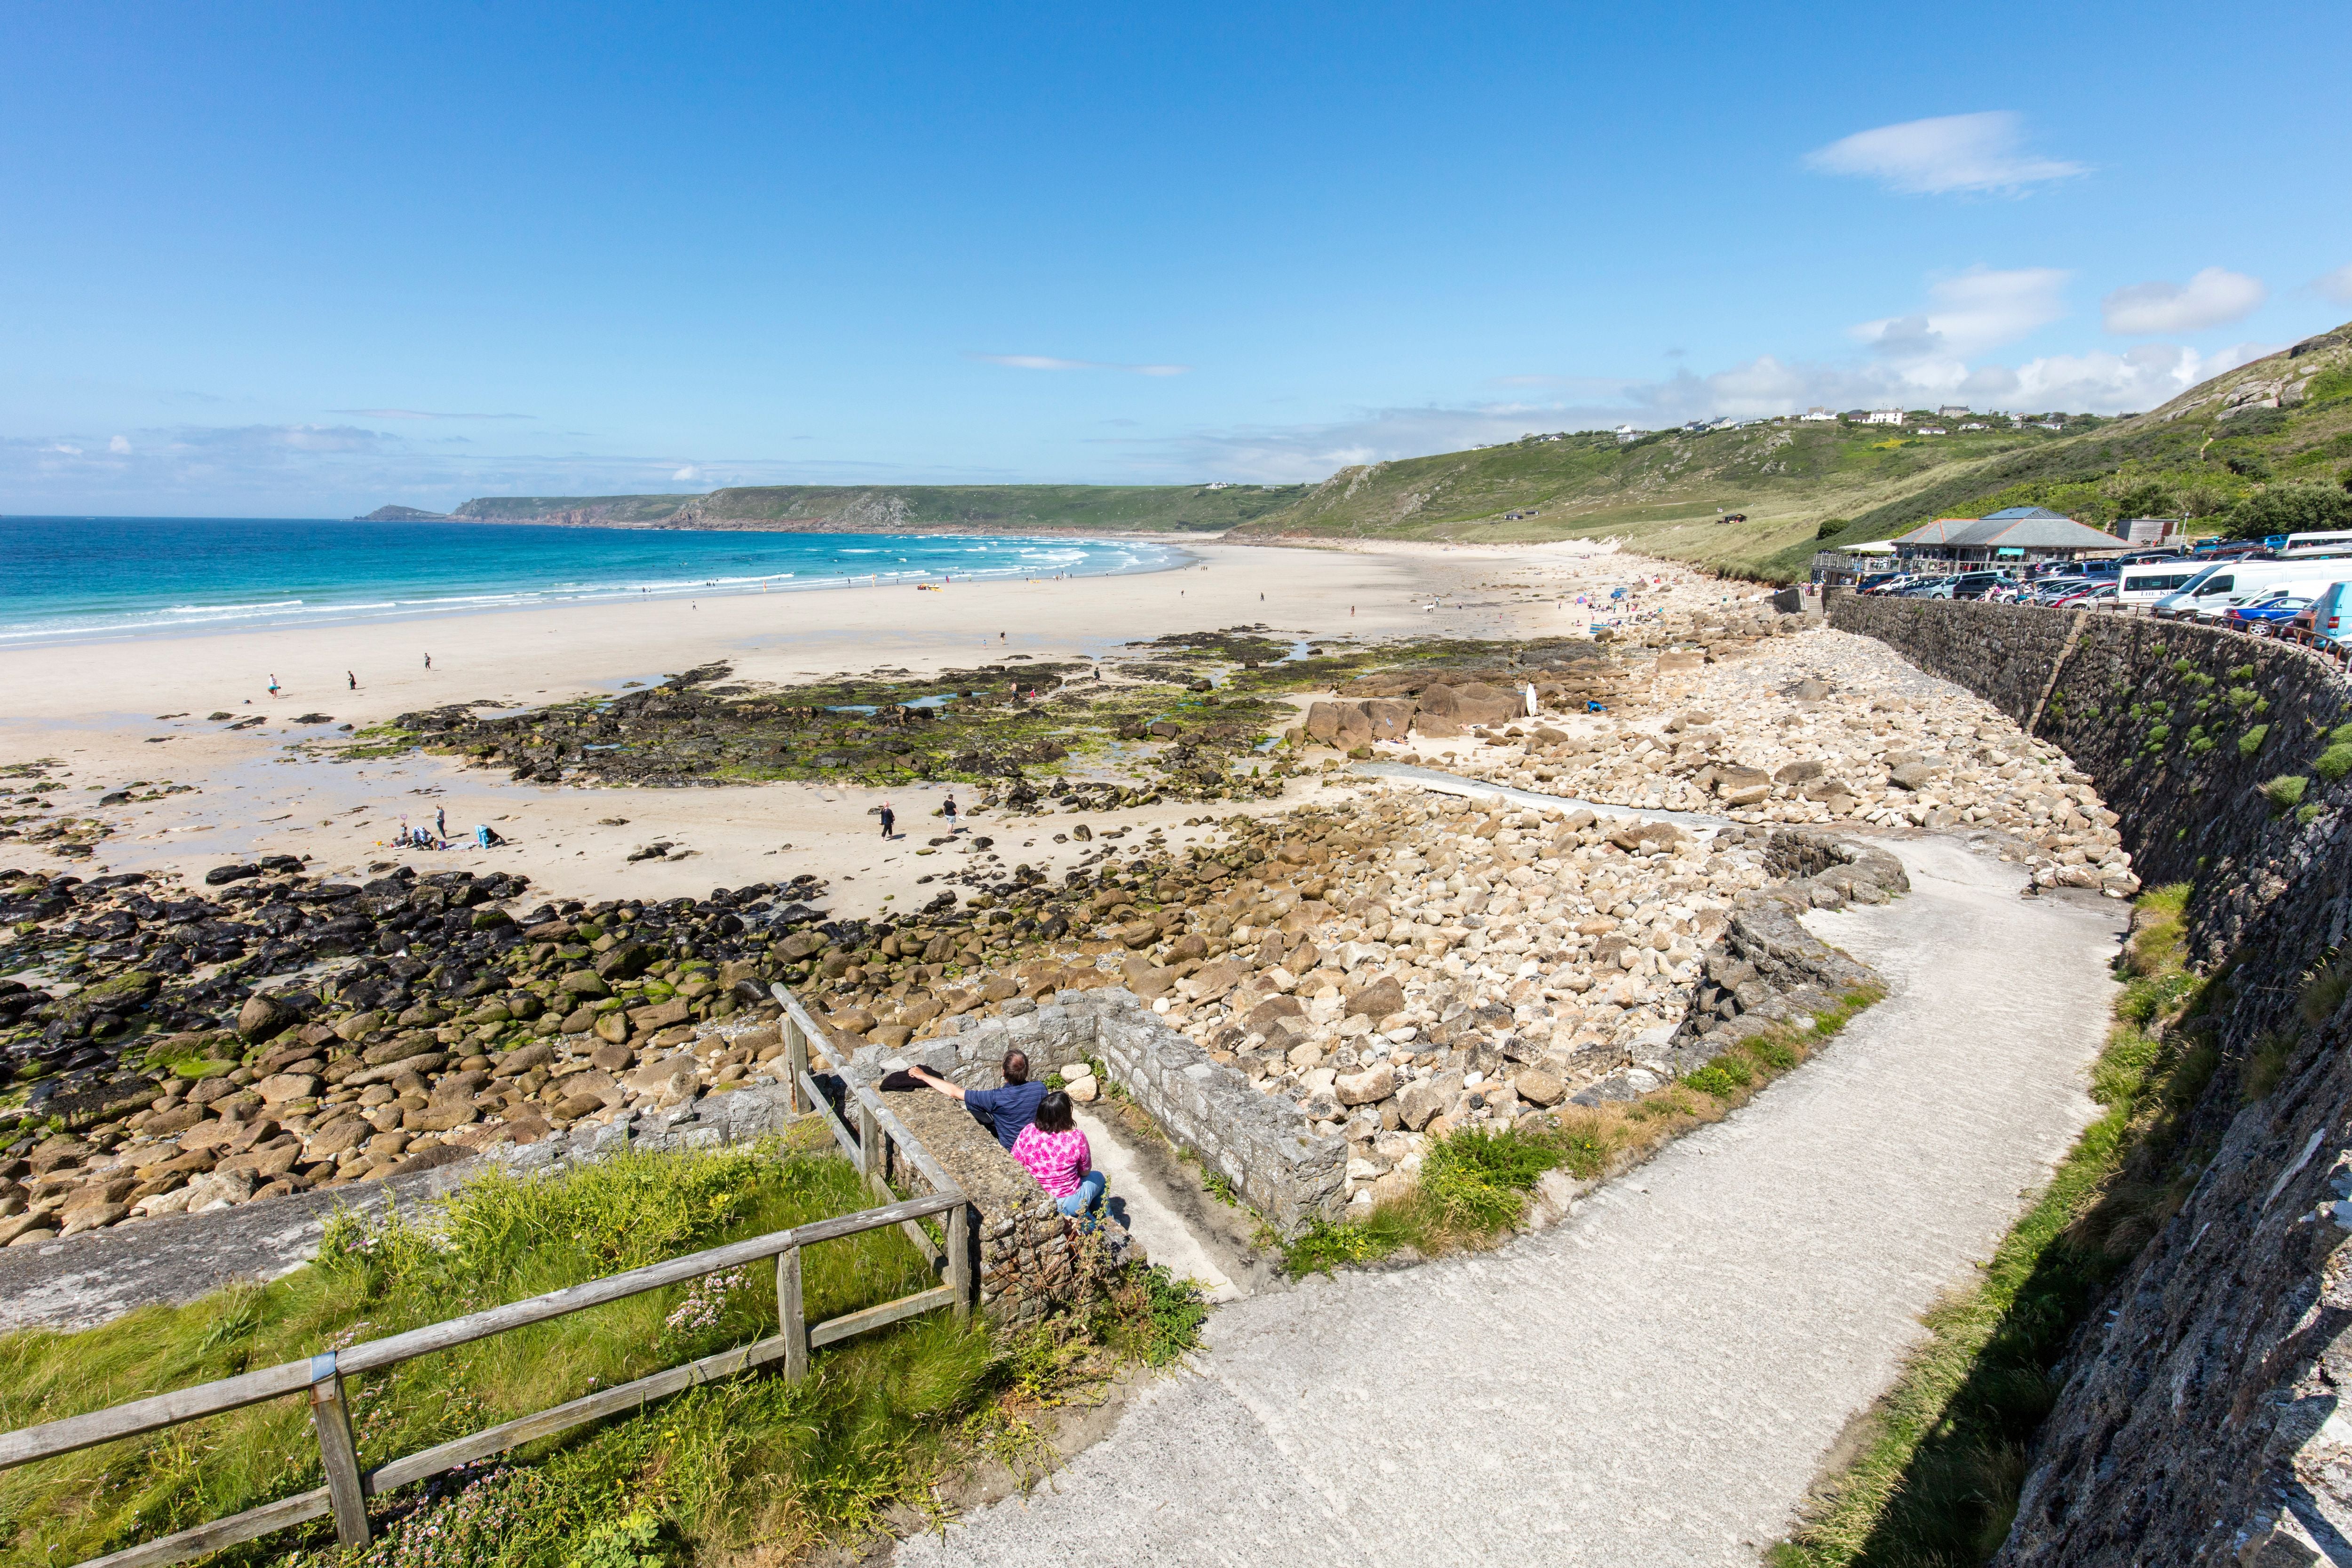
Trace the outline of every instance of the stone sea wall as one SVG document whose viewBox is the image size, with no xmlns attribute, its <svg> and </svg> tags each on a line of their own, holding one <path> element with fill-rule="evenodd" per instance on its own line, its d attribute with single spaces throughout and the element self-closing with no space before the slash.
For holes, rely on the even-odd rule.
<svg viewBox="0 0 2352 1568">
<path fill-rule="evenodd" d="M 2352 749 L 2329 756 L 2332 731 L 2352 720 L 2352 690 L 2327 662 L 2293 647 L 2219 630 L 2115 616 L 1842 597 L 1829 606 L 1832 625 L 1882 638 L 1925 668 L 1972 688 L 2063 747 L 2115 808 L 2137 866 L 2151 883 L 2189 880 L 2191 953 L 2215 984 L 2208 1036 L 2221 1062 L 2181 1143 L 2204 1157 L 2192 1191 L 2155 1233 L 2069 1353 L 2062 1394 L 2038 1437 L 2017 1521 L 1999 1562 L 2018 1568 L 2190 1563 L 2287 1565 L 2352 1561 L 2352 1430 L 2340 1413 L 2343 1382 L 2352 1381 L 2352 1022 L 2336 966 L 2352 933 Z M 2279 1076 L 2248 1071 L 2265 1054 Z"/>
</svg>

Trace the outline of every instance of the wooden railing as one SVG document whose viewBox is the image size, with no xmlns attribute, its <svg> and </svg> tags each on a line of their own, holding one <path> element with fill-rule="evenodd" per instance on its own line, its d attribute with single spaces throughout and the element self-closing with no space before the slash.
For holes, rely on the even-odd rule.
<svg viewBox="0 0 2352 1568">
<path fill-rule="evenodd" d="M 326 1485 L 84 1563 L 79 1568 L 142 1568 L 177 1563 L 308 1521 L 331 1516 L 343 1545 L 365 1544 L 372 1538 L 366 1499 L 688 1389 L 781 1362 L 787 1380 L 804 1377 L 812 1350 L 943 1306 L 966 1321 L 973 1304 L 971 1213 L 965 1194 L 871 1091 L 855 1084 L 862 1137 L 853 1137 L 809 1070 L 809 1043 L 827 1037 L 792 994 L 779 984 L 771 989 L 784 1009 L 781 1024 L 795 1112 L 819 1111 L 883 1203 L 880 1206 L 709 1249 L 309 1358 L 0 1436 L 0 1469 L 21 1466 L 297 1394 L 308 1395 Z M 774 1258 L 779 1331 L 769 1338 L 618 1385 L 362 1470 L 357 1456 L 343 1380 L 497 1334 Z M 804 1317 L 801 1255 L 805 1247 L 900 1225 L 947 1279 L 939 1286 L 811 1326 Z M 933 1191 L 900 1200 L 888 1184 L 893 1147 Z M 944 1215 L 944 1249 L 918 1221 Z"/>
</svg>

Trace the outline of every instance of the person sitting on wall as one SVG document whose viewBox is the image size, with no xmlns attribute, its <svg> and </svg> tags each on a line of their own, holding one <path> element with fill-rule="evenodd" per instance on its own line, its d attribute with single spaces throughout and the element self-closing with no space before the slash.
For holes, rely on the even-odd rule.
<svg viewBox="0 0 2352 1568">
<path fill-rule="evenodd" d="M 1003 1147 L 1011 1152 L 1018 1136 L 1031 1124 L 1048 1092 L 1043 1084 L 1028 1082 L 1029 1063 L 1024 1052 L 1009 1049 L 1000 1064 L 1004 1086 L 994 1090 L 967 1089 L 917 1065 L 908 1069 L 929 1088 L 963 1102 L 980 1122 L 993 1132 Z"/>
<path fill-rule="evenodd" d="M 1031 1173 L 1055 1202 L 1059 1214 L 1080 1218 L 1081 1230 L 1092 1232 L 1104 1201 L 1107 1180 L 1102 1172 L 1091 1168 L 1090 1147 L 1084 1132 L 1075 1128 L 1071 1100 L 1066 1092 L 1055 1091 L 1045 1095 L 1037 1107 L 1034 1122 L 1023 1131 L 1010 1147 L 1013 1159 Z"/>
</svg>

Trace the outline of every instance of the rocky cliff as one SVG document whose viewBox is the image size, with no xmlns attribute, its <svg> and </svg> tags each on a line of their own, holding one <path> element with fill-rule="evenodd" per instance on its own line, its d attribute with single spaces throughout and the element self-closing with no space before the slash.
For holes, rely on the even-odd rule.
<svg viewBox="0 0 2352 1568">
<path fill-rule="evenodd" d="M 2336 730 L 2352 717 L 2352 692 L 2335 666 L 2299 648 L 2178 624 L 2003 606 L 1843 598 L 1830 607 L 1834 625 L 1880 637 L 1927 668 L 1972 688 L 2068 751 L 2118 813 L 2138 866 L 2150 880 L 2190 880 L 2191 948 L 2212 985 L 2201 1016 L 2220 1066 L 2189 1116 L 2190 1185 L 2070 1352 L 2063 1394 L 2038 1437 L 2015 1526 L 1998 1562 L 2010 1567 L 2231 1563 L 2284 1565 L 2352 1560 L 2352 1426 L 2337 1415 L 2338 1378 L 2352 1379 L 2352 1024 L 2335 956 L 2352 935 L 2351 751 Z"/>
</svg>

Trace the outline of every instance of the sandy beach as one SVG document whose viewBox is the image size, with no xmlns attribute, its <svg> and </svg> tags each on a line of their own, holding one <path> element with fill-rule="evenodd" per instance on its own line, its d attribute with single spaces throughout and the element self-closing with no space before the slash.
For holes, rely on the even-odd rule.
<svg viewBox="0 0 2352 1568">
<path fill-rule="evenodd" d="M 1010 657 L 1098 656 L 1164 634 L 1255 625 L 1304 638 L 1507 637 L 1583 633 L 1590 616 L 1574 600 L 1640 583 L 1642 603 L 1664 607 L 1750 596 L 1753 588 L 1591 545 L 1286 548 L 1185 542 L 1193 562 L 1175 571 L 1100 577 L 676 599 L 29 648 L 12 653 L 11 715 L 0 722 L 0 765 L 56 758 L 68 810 L 102 816 L 113 829 L 90 861 L 55 863 L 35 846 L 0 842 L 0 863 L 76 871 L 202 872 L 257 854 L 304 855 L 320 873 L 353 872 L 404 855 L 381 847 L 401 826 L 445 812 L 453 837 L 491 823 L 512 847 L 407 855 L 424 868 L 500 868 L 527 874 L 548 896 L 667 898 L 812 872 L 829 880 L 836 913 L 870 914 L 941 863 L 924 856 L 927 820 L 953 785 L 891 792 L 903 836 L 885 846 L 871 813 L 886 792 L 809 784 L 671 789 L 524 785 L 438 755 L 331 763 L 298 747 L 423 708 L 469 700 L 532 705 L 603 693 L 723 659 L 743 682 L 789 682 L 893 666 L 920 674 Z M 1052 870 L 1087 847 L 1051 842 L 1068 822 L 1024 817 L 999 848 Z M 1202 808 L 1174 804 L 1091 816 L 1094 826 L 1177 826 Z M 159 800 L 98 806 L 107 792 L 168 782 L 193 789 Z M 628 863 L 629 851 L 657 838 L 692 855 Z M 1328 795 L 1335 786 L 1299 783 L 1272 810 Z"/>
</svg>

